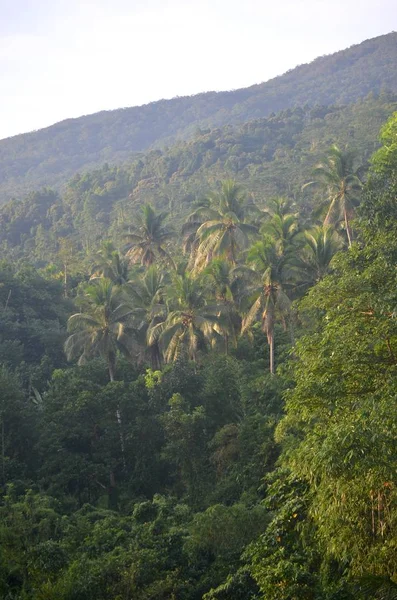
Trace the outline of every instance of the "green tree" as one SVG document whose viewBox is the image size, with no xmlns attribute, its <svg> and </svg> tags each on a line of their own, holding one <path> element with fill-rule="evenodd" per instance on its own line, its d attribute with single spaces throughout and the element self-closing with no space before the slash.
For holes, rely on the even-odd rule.
<svg viewBox="0 0 397 600">
<path fill-rule="evenodd" d="M 173 265 L 171 256 L 167 249 L 167 244 L 175 235 L 172 229 L 165 224 L 169 213 L 163 212 L 157 214 L 151 205 L 147 204 L 143 206 L 141 214 L 137 218 L 137 225 L 131 226 L 128 233 L 125 236 L 129 249 L 126 256 L 134 263 L 140 263 L 145 266 L 149 266 L 160 260 L 165 261 Z"/>
<path fill-rule="evenodd" d="M 156 325 L 149 331 L 148 339 L 149 345 L 158 338 L 164 349 L 164 355 L 167 362 L 174 360 L 181 354 L 186 354 L 191 360 L 196 361 L 198 350 L 205 348 L 206 343 L 210 342 L 216 333 L 214 327 L 219 321 L 219 315 L 220 306 L 208 306 L 204 287 L 201 281 L 186 273 L 182 275 L 175 275 L 172 286 L 168 289 L 168 298 L 169 310 L 168 315 L 164 321 Z"/>
<path fill-rule="evenodd" d="M 372 169 L 372 174 L 381 174 L 393 180 L 396 176 L 397 152 L 397 112 L 395 112 L 388 120 L 381 129 L 380 138 L 382 145 L 373 155 L 371 159 Z"/>
<path fill-rule="evenodd" d="M 283 252 L 290 248 L 291 244 L 299 246 L 300 241 L 299 236 L 300 230 L 298 216 L 297 212 L 291 212 L 292 208 L 292 201 L 285 198 L 274 198 L 268 202 L 268 206 L 263 211 L 266 218 L 264 223 L 261 228 L 261 234 L 270 236 L 277 242 L 281 252 Z"/>
<path fill-rule="evenodd" d="M 359 169 L 355 169 L 355 156 L 353 152 L 349 151 L 343 152 L 338 146 L 333 145 L 328 151 L 324 161 L 320 162 L 315 168 L 313 174 L 315 180 L 306 185 L 310 185 L 315 183 L 320 186 L 326 195 L 329 206 L 324 220 L 324 224 L 336 224 L 343 220 L 348 242 L 349 248 L 352 243 L 352 233 L 350 223 L 355 208 L 358 204 L 361 195 L 362 183 L 359 177 Z"/>
<path fill-rule="evenodd" d="M 91 279 L 102 277 L 109 279 L 115 286 L 122 286 L 129 280 L 129 261 L 120 255 L 111 241 L 104 241 L 102 245 L 101 249 L 98 251 L 93 269 L 93 274 L 91 275 Z"/>
<path fill-rule="evenodd" d="M 128 326 L 132 313 L 131 306 L 126 303 L 119 290 L 109 279 L 101 278 L 85 287 L 82 302 L 84 312 L 80 312 L 71 316 L 68 321 L 68 331 L 71 335 L 67 339 L 65 343 L 65 351 L 68 359 L 79 357 L 79 364 L 83 364 L 92 357 L 99 356 L 104 359 L 107 365 L 110 381 L 114 381 L 117 355 L 119 351 L 129 356 L 131 339 Z"/>
<path fill-rule="evenodd" d="M 212 257 L 225 257 L 231 264 L 236 264 L 239 252 L 248 245 L 250 236 L 257 233 L 257 227 L 247 222 L 247 215 L 250 208 L 246 200 L 242 195 L 240 187 L 234 181 L 228 180 L 223 182 L 219 193 L 210 194 L 206 201 L 191 214 L 184 229 L 188 234 L 188 240 L 192 240 L 191 231 L 192 227 L 196 230 L 195 237 L 196 242 L 192 244 L 191 266 L 197 271 L 202 269 Z"/>
<path fill-rule="evenodd" d="M 321 552 L 327 557 L 347 566 L 349 576 L 357 578 L 362 595 L 368 577 L 375 585 L 377 577 L 381 583 L 378 590 L 372 589 L 368 595 L 374 598 L 394 589 L 396 583 L 397 513 L 397 497 L 394 480 L 397 463 L 397 450 L 395 430 L 397 417 L 394 399 L 396 394 L 397 332 L 395 309 L 397 302 L 395 267 L 397 260 L 395 205 L 397 186 L 397 163 L 395 154 L 391 152 L 391 162 L 382 164 L 381 172 L 372 171 L 360 211 L 362 248 L 353 247 L 349 253 L 340 254 L 335 261 L 335 272 L 316 285 L 301 304 L 301 314 L 307 333 L 297 343 L 292 368 L 295 384 L 287 396 L 285 417 L 278 426 L 277 438 L 283 445 L 282 463 L 309 485 L 309 514 L 315 524 Z"/>
<path fill-rule="evenodd" d="M 332 259 L 338 251 L 342 249 L 342 240 L 334 228 L 328 225 L 319 225 L 308 231 L 304 231 L 305 240 L 305 244 L 300 250 L 297 265 L 299 281 L 299 287 L 309 287 L 320 281 L 329 271 Z"/>
<path fill-rule="evenodd" d="M 290 311 L 291 302 L 286 292 L 286 285 L 291 282 L 293 268 L 292 263 L 293 256 L 289 253 L 282 252 L 279 245 L 273 240 L 268 238 L 256 243 L 250 250 L 248 256 L 248 262 L 252 263 L 255 269 L 253 275 L 256 282 L 249 289 L 249 295 L 254 297 L 254 301 L 243 320 L 242 329 L 243 334 L 252 326 L 259 316 L 262 324 L 262 330 L 266 333 L 270 354 L 269 365 L 270 373 L 275 374 L 275 344 L 274 337 L 276 320 L 281 321 L 285 328 Z"/>
<path fill-rule="evenodd" d="M 214 298 L 216 303 L 221 306 L 220 321 L 216 326 L 223 335 L 225 353 L 228 354 L 230 341 L 235 348 L 237 342 L 237 337 L 241 327 L 241 319 L 238 308 L 243 291 L 244 282 L 241 270 L 235 268 L 230 262 L 223 258 L 217 258 L 212 260 L 203 272 L 204 277 L 207 284 L 210 297 Z"/>
<path fill-rule="evenodd" d="M 166 274 L 155 265 L 151 265 L 143 274 L 136 273 L 134 278 L 128 284 L 126 288 L 126 292 L 131 301 L 133 307 L 132 314 L 134 321 L 134 330 L 136 339 L 145 352 L 149 353 L 152 369 L 157 371 L 161 366 L 161 352 L 159 344 L 159 339 L 152 333 L 155 326 L 162 322 L 166 316 L 167 308 L 164 302 L 164 298 L 166 289 L 167 278 Z"/>
</svg>

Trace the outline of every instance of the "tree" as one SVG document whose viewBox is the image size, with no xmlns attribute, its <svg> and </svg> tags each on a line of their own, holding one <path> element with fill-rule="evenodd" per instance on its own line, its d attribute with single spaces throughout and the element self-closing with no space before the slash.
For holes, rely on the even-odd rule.
<svg viewBox="0 0 397 600">
<path fill-rule="evenodd" d="M 89 359 L 95 356 L 100 356 L 105 360 L 108 369 L 110 381 L 114 381 L 117 354 L 119 350 L 128 356 L 130 352 L 130 331 L 128 326 L 132 311 L 131 307 L 126 303 L 119 290 L 109 279 L 101 278 L 85 287 L 82 302 L 85 312 L 76 313 L 69 318 L 67 327 L 70 334 L 65 343 L 65 350 L 68 360 L 79 356 L 78 364 L 83 364 Z"/>
<path fill-rule="evenodd" d="M 167 309 L 164 300 L 165 290 L 167 278 L 165 273 L 160 270 L 156 265 L 151 265 L 142 276 L 136 275 L 133 280 L 128 283 L 126 291 L 133 305 L 132 313 L 134 320 L 134 330 L 136 338 L 142 347 L 149 352 L 152 370 L 158 370 L 161 366 L 161 351 L 159 345 L 159 341 L 154 335 L 150 335 L 156 325 L 163 321 L 166 316 Z"/>
<path fill-rule="evenodd" d="M 190 215 L 184 228 L 184 232 L 188 234 L 187 239 L 192 249 L 192 254 L 190 264 L 195 271 L 201 270 L 214 257 L 224 257 L 233 264 L 237 263 L 238 253 L 248 245 L 249 237 L 257 232 L 257 227 L 245 221 L 250 207 L 241 193 L 240 187 L 234 181 L 228 180 L 222 183 L 221 192 L 210 194 L 206 201 Z M 192 241 L 192 234 L 196 231 L 193 244 Z"/>
<path fill-rule="evenodd" d="M 317 537 L 324 555 L 347 564 L 352 576 L 375 575 L 395 576 L 397 530 L 396 525 L 396 494 L 393 481 L 397 460 L 394 426 L 397 417 L 395 403 L 390 400 L 397 394 L 395 384 L 397 328 L 392 309 L 396 306 L 395 271 L 381 247 L 361 250 L 338 256 L 335 274 L 328 276 L 313 288 L 301 306 L 301 318 L 306 326 L 306 334 L 297 343 L 294 350 L 295 360 L 292 365 L 295 387 L 287 395 L 286 416 L 278 427 L 277 440 L 284 445 L 283 465 L 310 485 L 310 511 L 317 528 Z"/>
<path fill-rule="evenodd" d="M 96 258 L 96 263 L 93 268 L 93 274 L 91 275 L 91 279 L 95 279 L 99 277 L 104 277 L 112 281 L 115 286 L 122 286 L 128 281 L 129 271 L 129 261 L 122 257 L 116 249 L 111 241 L 104 241 L 101 248 L 97 253 Z"/>
<path fill-rule="evenodd" d="M 219 321 L 219 306 L 209 306 L 206 301 L 205 290 L 200 280 L 186 273 L 182 275 L 174 275 L 173 284 L 168 291 L 169 314 L 163 322 L 156 325 L 149 331 L 148 340 L 150 345 L 155 339 L 159 339 L 164 349 L 165 358 L 167 362 L 174 360 L 181 354 L 186 353 L 191 360 L 196 361 L 198 349 L 205 347 L 205 343 L 209 341 L 216 334 L 214 327 Z"/>
<path fill-rule="evenodd" d="M 397 188 L 397 153 L 390 152 L 389 162 L 387 148 L 374 157 L 373 168 L 363 196 L 359 223 L 362 247 L 353 247 L 349 253 L 340 253 L 335 260 L 334 271 L 315 286 L 299 306 L 306 333 L 295 346 L 295 359 L 291 367 L 295 383 L 286 396 L 286 414 L 276 430 L 276 439 L 283 444 L 281 463 L 309 485 L 309 513 L 316 527 L 316 537 L 323 555 L 347 567 L 349 578 L 357 577 L 360 591 L 367 589 L 366 597 L 392 597 L 395 592 L 397 555 L 397 496 L 395 484 L 397 449 L 395 430 L 397 418 L 396 402 L 397 332 L 396 310 L 397 302 L 395 265 L 397 258 L 395 203 Z"/>
<path fill-rule="evenodd" d="M 228 355 L 230 339 L 234 347 L 237 342 L 237 335 L 241 327 L 241 318 L 238 309 L 238 305 L 242 295 L 243 280 L 241 270 L 237 269 L 229 262 L 223 258 L 217 258 L 212 260 L 203 272 L 204 278 L 207 284 L 209 294 L 214 298 L 216 303 L 221 305 L 221 311 L 220 315 L 222 318 L 221 322 L 214 327 L 219 328 L 219 332 L 223 333 L 225 352 Z"/>
<path fill-rule="evenodd" d="M 381 130 L 380 139 L 383 145 L 373 155 L 371 159 L 372 169 L 372 174 L 381 174 L 385 176 L 390 180 L 395 180 L 396 175 L 397 155 L 397 112 L 395 112 L 388 120 L 382 128 Z"/>
<path fill-rule="evenodd" d="M 298 217 L 298 212 L 291 212 L 293 208 L 292 200 L 282 197 L 277 197 L 268 201 L 267 206 L 263 210 L 265 221 L 260 230 L 262 235 L 270 235 L 273 239 L 277 241 L 281 251 L 283 252 L 292 245 L 299 245 L 300 241 L 299 237 L 300 229 Z"/>
<path fill-rule="evenodd" d="M 326 225 L 320 225 L 304 233 L 306 243 L 300 251 L 297 263 L 297 267 L 299 274 L 299 286 L 306 288 L 318 282 L 328 273 L 332 259 L 335 255 L 342 247 L 342 240 L 333 227 Z"/>
<path fill-rule="evenodd" d="M 324 225 L 338 223 L 343 219 L 349 246 L 350 247 L 352 243 L 352 235 L 350 221 L 356 206 L 357 206 L 362 188 L 362 183 L 359 177 L 359 170 L 354 168 L 355 155 L 350 151 L 342 152 L 337 145 L 333 145 L 328 151 L 324 161 L 318 164 L 313 171 L 314 180 L 305 185 L 318 184 L 326 194 L 329 205 L 324 221 Z"/>
<path fill-rule="evenodd" d="M 249 292 L 255 299 L 249 311 L 243 320 L 242 333 L 248 330 L 260 315 L 263 330 L 266 334 L 270 352 L 270 359 L 269 366 L 271 375 L 275 373 L 274 346 L 274 334 L 275 324 L 278 319 L 285 325 L 290 309 L 290 300 L 285 291 L 285 286 L 292 272 L 292 254 L 280 252 L 280 246 L 272 239 L 267 238 L 253 245 L 248 255 L 248 262 L 252 263 L 256 270 L 253 274 L 257 281 Z"/>
<path fill-rule="evenodd" d="M 138 225 L 130 227 L 128 232 L 125 237 L 129 247 L 126 256 L 134 263 L 140 262 L 143 266 L 149 266 L 160 260 L 167 261 L 173 265 L 172 259 L 166 248 L 167 242 L 173 238 L 175 234 L 172 229 L 165 224 L 169 213 L 163 212 L 157 214 L 151 205 L 145 204 L 142 209 L 141 214 L 137 217 Z"/>
</svg>

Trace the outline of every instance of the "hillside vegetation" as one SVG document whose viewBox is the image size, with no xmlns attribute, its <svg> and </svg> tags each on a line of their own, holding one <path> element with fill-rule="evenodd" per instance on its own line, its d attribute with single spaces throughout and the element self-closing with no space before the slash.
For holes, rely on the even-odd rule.
<svg viewBox="0 0 397 600">
<path fill-rule="evenodd" d="M 49 189 L 7 209 L 19 259 L 0 262 L 0 598 L 16 600 L 393 600 L 397 591 L 397 499 L 396 486 L 397 360 L 396 279 L 397 111 L 382 128 L 381 145 L 364 170 L 351 150 L 331 145 L 308 171 L 316 192 L 305 198 L 266 198 L 261 205 L 254 203 L 250 190 L 230 179 L 221 181 L 192 205 L 175 204 L 173 216 L 147 203 L 135 205 L 134 220 L 127 222 L 116 197 L 130 186 L 134 171 L 105 169 L 74 180 L 62 201 Z M 125 224 L 123 249 L 103 239 Z M 302 173 L 289 179 L 291 191 L 305 178 Z M 298 109 L 279 122 L 295 131 L 288 119 L 300 114 Z M 247 131 L 244 126 L 234 132 L 241 145 Z M 101 188 L 106 201 L 100 215 Z M 74 235 L 54 236 L 69 229 Z"/>
<path fill-rule="evenodd" d="M 283 81 L 295 89 L 300 106 L 277 106 L 277 113 L 260 114 L 261 88 L 159 103 L 131 111 L 163 110 L 202 99 L 204 117 L 197 123 L 160 118 L 157 138 L 138 121 L 135 139 L 121 123 L 128 110 L 102 114 L 106 119 L 121 115 L 119 126 L 99 127 L 96 134 L 78 129 L 85 119 L 71 121 L 78 128 L 65 153 L 67 127 L 48 154 L 48 141 L 25 147 L 23 161 L 7 155 L 9 168 L 17 173 L 23 162 L 29 174 L 13 181 L 14 191 L 32 181 L 31 190 L 0 206 L 0 599 L 13 600 L 388 600 L 397 599 L 397 318 L 396 266 L 397 262 L 397 90 L 392 83 L 396 35 L 392 34 L 300 68 L 263 86 L 276 85 L 279 102 L 289 99 L 277 86 Z M 105 131 L 119 140 L 103 165 L 100 142 Z M 38 187 L 50 154 L 53 161 L 55 187 Z M 324 84 L 322 104 L 310 105 L 315 82 Z M 73 149 L 78 162 L 83 156 L 94 168 L 74 173 Z M 234 96 L 233 104 L 223 113 L 216 101 Z M 157 147 L 176 134 L 166 128 L 179 127 L 180 140 Z M 212 99 L 213 112 L 205 114 L 205 99 Z M 392 91 L 378 91 L 387 78 Z M 31 139 L 25 135 L 4 144 Z M 131 149 L 141 133 L 141 146 Z"/>
<path fill-rule="evenodd" d="M 59 194 L 50 190 L 31 193 L 24 200 L 11 202 L 0 209 L 0 231 L 3 255 L 15 259 L 28 256 L 39 264 L 56 256 L 59 248 L 59 238 L 68 237 L 78 250 L 90 253 L 101 239 L 111 236 L 118 246 L 122 246 L 125 227 L 133 223 L 141 205 L 148 201 L 159 209 L 170 211 L 175 224 L 180 225 L 191 210 L 192 204 L 217 187 L 222 180 L 232 178 L 242 184 L 246 193 L 261 207 L 273 196 L 282 194 L 294 198 L 302 216 L 309 213 L 316 199 L 316 189 L 302 190 L 302 185 L 311 178 L 311 169 L 332 143 L 355 150 L 357 164 L 364 166 L 372 152 L 378 145 L 378 132 L 381 125 L 397 107 L 397 96 L 384 94 L 377 98 L 371 96 L 354 104 L 339 106 L 288 109 L 270 117 L 239 125 L 231 125 L 212 130 L 201 131 L 190 141 L 183 142 L 164 150 L 154 150 L 136 157 L 133 162 L 117 167 L 106 165 L 99 169 L 73 177 Z"/>
<path fill-rule="evenodd" d="M 216 128 L 269 116 L 272 112 L 276 112 L 297 106 L 343 104 L 354 102 L 370 93 L 378 94 L 383 90 L 397 91 L 397 33 L 392 33 L 367 41 L 335 54 L 319 58 L 309 64 L 300 66 L 270 81 L 244 89 L 228 92 L 199 94 L 195 96 L 158 101 L 144 106 L 99 113 L 77 119 L 70 119 L 36 132 L 21 135 L 0 141 L 0 198 L 2 202 L 22 192 L 44 186 L 59 187 L 78 171 L 96 168 L 106 162 L 113 164 L 130 160 L 134 153 L 156 147 L 160 148 L 177 140 L 189 139 L 200 129 Z"/>
</svg>

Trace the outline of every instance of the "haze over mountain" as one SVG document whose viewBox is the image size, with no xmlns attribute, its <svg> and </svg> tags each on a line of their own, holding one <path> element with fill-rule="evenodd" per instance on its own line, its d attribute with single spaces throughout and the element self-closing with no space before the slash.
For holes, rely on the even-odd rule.
<svg viewBox="0 0 397 600">
<path fill-rule="evenodd" d="M 302 65 L 270 81 L 235 91 L 205 93 L 193 96 L 160 101 L 142 106 L 102 112 L 76 119 L 67 120 L 36 132 L 20 135 L 0 141 L 0 198 L 2 202 L 33 188 L 48 186 L 59 188 L 76 172 L 97 167 L 105 163 L 115 164 L 129 160 L 137 153 L 153 148 L 162 148 L 178 140 L 187 140 L 200 130 L 245 122 L 267 116 L 274 112 L 297 106 L 316 105 L 349 104 L 372 93 L 377 95 L 384 90 L 397 91 L 397 33 L 393 32 L 367 41 L 331 55 L 318 58 L 310 64 Z"/>
</svg>

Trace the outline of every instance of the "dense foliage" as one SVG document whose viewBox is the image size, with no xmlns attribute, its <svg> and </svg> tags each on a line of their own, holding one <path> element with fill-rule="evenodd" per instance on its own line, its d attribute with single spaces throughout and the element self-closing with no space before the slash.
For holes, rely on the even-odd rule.
<svg viewBox="0 0 397 600">
<path fill-rule="evenodd" d="M 201 133 L 197 139 L 162 153 L 155 152 L 125 168 L 108 167 L 74 179 L 61 196 L 50 190 L 31 194 L 26 200 L 9 204 L 0 212 L 4 259 L 0 266 L 0 597 L 6 600 L 368 600 L 397 598 L 396 395 L 397 341 L 396 309 L 397 219 L 397 112 L 382 127 L 381 146 L 370 158 L 375 142 L 368 131 L 393 109 L 391 96 L 346 107 L 324 109 L 317 120 L 311 108 L 297 109 L 239 127 Z M 272 166 L 275 179 L 288 172 L 292 178 L 277 189 L 285 194 L 272 197 L 265 183 L 264 129 L 274 145 Z M 357 145 L 355 155 L 333 136 L 320 139 L 314 152 L 312 134 L 330 119 Z M 228 134 L 240 145 L 232 151 L 237 161 L 257 156 L 257 172 L 250 176 L 247 164 L 233 170 L 226 166 L 230 146 L 225 141 Z M 181 164 L 220 148 L 218 158 L 203 169 L 200 160 L 184 172 Z M 296 136 L 296 146 L 279 156 L 286 170 L 277 172 L 275 154 L 283 149 L 282 136 Z M 172 154 L 176 160 L 167 176 L 163 170 Z M 350 118 L 354 136 L 343 131 Z"/>
<path fill-rule="evenodd" d="M 153 151 L 122 167 L 105 166 L 95 171 L 75 176 L 60 194 L 47 189 L 32 193 L 21 200 L 14 200 L 0 209 L 0 230 L 2 254 L 14 261 L 22 257 L 34 260 L 36 264 L 73 262 L 74 253 L 93 254 L 104 237 L 112 237 L 119 248 L 123 249 L 128 241 L 125 237 L 126 227 L 134 228 L 142 206 L 146 201 L 159 210 L 168 212 L 178 229 L 194 208 L 194 204 L 220 188 L 220 182 L 231 178 L 243 185 L 247 197 L 262 207 L 271 196 L 285 195 L 294 199 L 303 218 L 309 217 L 311 209 L 327 198 L 321 186 L 301 187 L 311 180 L 314 166 L 320 161 L 331 144 L 336 144 L 345 152 L 355 151 L 354 163 L 356 167 L 364 166 L 378 145 L 377 136 L 381 126 L 397 107 L 397 96 L 383 94 L 380 98 L 369 97 L 351 106 L 335 107 L 297 108 L 242 125 L 202 132 L 192 141 L 174 146 L 165 151 Z"/>
<path fill-rule="evenodd" d="M 133 154 L 152 148 L 161 148 L 178 140 L 189 139 L 200 129 L 205 130 L 267 117 L 272 113 L 307 105 L 311 106 L 353 103 L 371 93 L 377 95 L 386 90 L 397 93 L 397 33 L 391 33 L 367 41 L 332 55 L 318 58 L 310 64 L 302 65 L 267 82 L 244 89 L 217 93 L 213 92 L 151 103 L 145 106 L 121 109 L 68 120 L 39 131 L 13 137 L 0 142 L 0 195 L 3 203 L 14 195 L 30 189 L 48 185 L 58 187 L 77 172 L 101 166 L 106 162 L 116 164 L 131 160 Z"/>
</svg>

